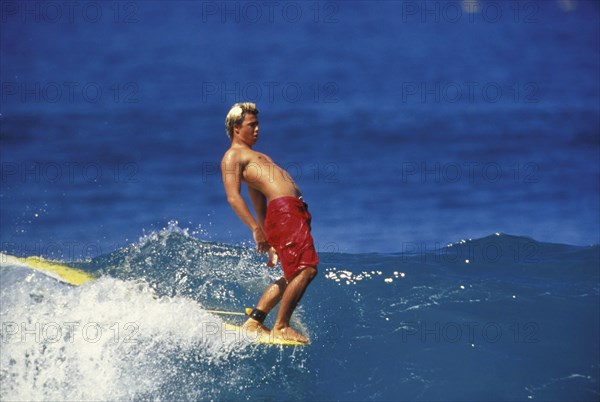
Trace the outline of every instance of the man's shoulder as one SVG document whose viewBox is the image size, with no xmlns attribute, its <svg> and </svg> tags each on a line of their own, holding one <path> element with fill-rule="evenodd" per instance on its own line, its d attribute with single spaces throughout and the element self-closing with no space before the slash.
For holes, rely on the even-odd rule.
<svg viewBox="0 0 600 402">
<path fill-rule="evenodd" d="M 233 146 L 228 149 L 225 153 L 223 157 L 223 162 L 240 162 L 242 163 L 252 157 L 254 151 L 248 148 L 238 147 Z"/>
</svg>

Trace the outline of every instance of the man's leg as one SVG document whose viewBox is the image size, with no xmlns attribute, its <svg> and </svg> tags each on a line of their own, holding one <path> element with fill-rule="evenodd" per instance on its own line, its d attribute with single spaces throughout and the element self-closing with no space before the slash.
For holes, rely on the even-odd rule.
<svg viewBox="0 0 600 402">
<path fill-rule="evenodd" d="M 281 304 L 277 318 L 273 328 L 274 337 L 291 340 L 295 340 L 308 343 L 309 339 L 303 336 L 289 326 L 289 322 L 292 314 L 303 295 L 307 287 L 316 275 L 317 271 L 315 267 L 306 267 L 295 276 L 287 285 L 281 299 Z"/>
<path fill-rule="evenodd" d="M 282 278 L 269 285 L 257 303 L 256 308 L 257 309 L 267 314 L 274 308 L 281 299 L 287 285 L 285 278 Z M 254 330 L 263 330 L 267 332 L 271 331 L 260 322 L 250 317 L 243 326 L 246 328 Z"/>
</svg>

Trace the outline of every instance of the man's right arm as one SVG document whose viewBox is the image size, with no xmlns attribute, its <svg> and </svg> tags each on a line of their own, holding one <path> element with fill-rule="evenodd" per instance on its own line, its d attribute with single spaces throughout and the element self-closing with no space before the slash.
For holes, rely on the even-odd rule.
<svg viewBox="0 0 600 402">
<path fill-rule="evenodd" d="M 261 252 L 266 252 L 269 248 L 263 229 L 253 216 L 246 203 L 241 195 L 242 169 L 242 165 L 236 152 L 227 152 L 224 157 L 221 165 L 222 177 L 223 182 L 228 201 L 232 208 L 243 222 L 252 230 L 254 239 L 257 245 L 257 249 Z"/>
</svg>

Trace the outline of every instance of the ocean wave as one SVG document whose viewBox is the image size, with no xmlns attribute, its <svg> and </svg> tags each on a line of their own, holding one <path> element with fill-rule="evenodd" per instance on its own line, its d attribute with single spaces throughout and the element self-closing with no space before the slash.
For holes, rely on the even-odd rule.
<svg viewBox="0 0 600 402">
<path fill-rule="evenodd" d="M 24 265 L 3 264 L 0 271 L 2 287 L 2 351 L 1 358 L 2 400 L 130 400 L 151 398 L 156 400 L 230 398 L 248 385 L 249 371 L 247 361 L 256 359 L 266 352 L 250 344 L 250 339 L 226 331 L 220 317 L 210 313 L 197 301 L 181 296 L 162 296 L 144 279 L 119 279 L 105 275 L 90 283 L 77 287 L 60 282 Z"/>
<path fill-rule="evenodd" d="M 0 358 L 1 400 L 173 400 L 273 398 L 299 400 L 330 397 L 336 399 L 394 399 L 400 394 L 412 399 L 480 399 L 488 395 L 508 395 L 516 399 L 593 395 L 585 392 L 557 394 L 556 387 L 542 385 L 578 372 L 592 385 L 598 383 L 597 375 L 588 370 L 597 350 L 598 294 L 598 246 L 584 247 L 542 243 L 529 238 L 498 233 L 479 239 L 463 239 L 435 250 L 421 250 L 392 254 L 321 253 L 320 272 L 293 316 L 293 323 L 309 335 L 313 343 L 307 348 L 262 347 L 223 332 L 223 322 L 241 324 L 243 317 L 215 315 L 210 310 L 241 311 L 254 304 L 267 284 L 279 276 L 281 271 L 266 269 L 264 256 L 245 246 L 201 241 L 175 224 L 101 257 L 63 264 L 91 275 L 95 279 L 75 287 L 22 260 L 0 254 L 2 340 Z M 489 379 L 485 373 L 490 361 L 494 361 L 501 381 Z M 353 383 L 351 389 L 338 384 L 340 375 Z M 540 365 L 551 354 L 561 363 Z M 506 391 L 504 383 L 520 384 Z M 453 372 L 453 382 L 448 383 L 447 372 Z M 562 345 L 564 352 L 558 352 L 555 345 Z M 488 384 L 481 389 L 472 384 Z M 458 371 L 456 361 L 464 362 Z"/>
</svg>

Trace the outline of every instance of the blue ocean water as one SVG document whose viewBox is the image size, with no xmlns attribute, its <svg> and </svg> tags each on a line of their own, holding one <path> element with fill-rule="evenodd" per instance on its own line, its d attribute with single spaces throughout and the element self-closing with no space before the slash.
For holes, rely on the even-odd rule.
<svg viewBox="0 0 600 402">
<path fill-rule="evenodd" d="M 598 320 L 598 245 L 600 241 L 600 96 L 599 7 L 596 1 L 480 1 L 300 1 L 278 2 L 212 1 L 153 1 L 77 2 L 3 1 L 0 8 L 0 252 L 18 256 L 38 255 L 76 264 L 99 275 L 99 280 L 76 290 L 19 267 L 2 265 L 2 323 L 37 323 L 96 323 L 119 342 L 30 342 L 32 335 L 2 338 L 2 400 L 274 399 L 405 400 L 597 400 L 599 395 Z M 228 145 L 223 123 L 231 103 L 248 100 L 259 104 L 262 136 L 258 146 L 291 174 L 302 189 L 313 216 L 313 233 L 323 264 L 296 318 L 315 341 L 303 350 L 261 349 L 223 342 L 196 322 L 218 322 L 205 309 L 251 305 L 274 273 L 264 270 L 261 258 L 253 254 L 251 235 L 225 201 L 218 165 Z M 140 336 L 130 346 L 122 340 L 133 331 Z"/>
<path fill-rule="evenodd" d="M 1 360 L 2 400 L 419 400 L 557 400 L 597 400 L 599 396 L 600 277 L 598 269 L 600 248 L 541 243 L 528 238 L 497 234 L 476 240 L 464 240 L 431 252 L 384 254 L 321 253 L 321 271 L 292 320 L 312 338 L 309 347 L 257 346 L 217 330 L 222 322 L 239 323 L 244 318 L 210 314 L 208 310 L 242 311 L 278 273 L 264 268 L 264 261 L 249 248 L 199 240 L 174 225 L 104 256 L 73 264 L 100 278 L 77 288 L 66 285 L 1 255 L 2 349 Z"/>
</svg>

